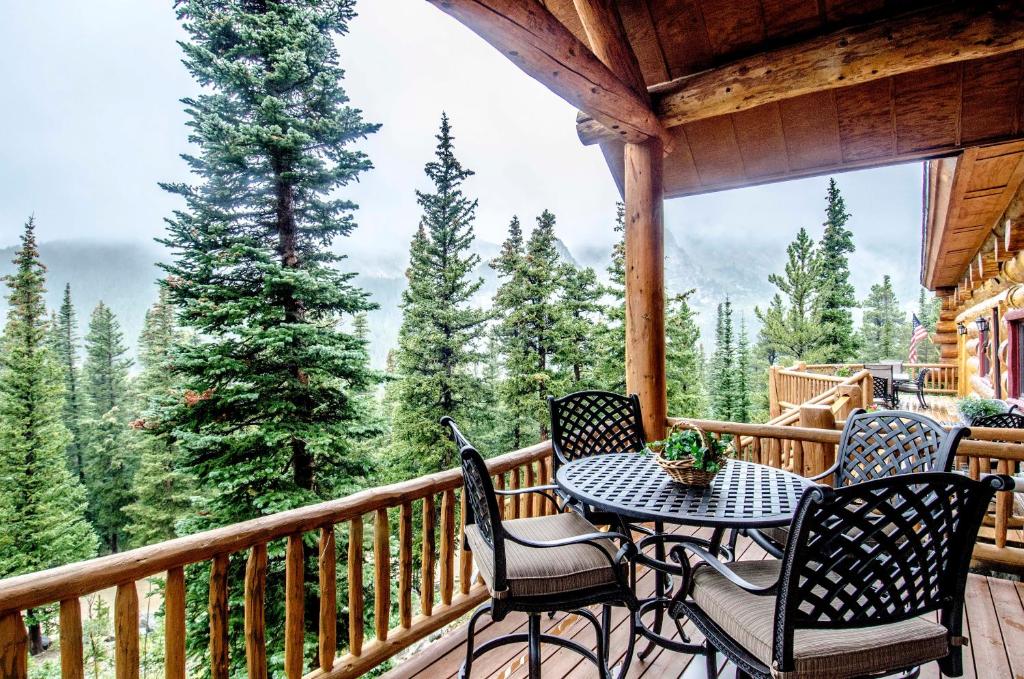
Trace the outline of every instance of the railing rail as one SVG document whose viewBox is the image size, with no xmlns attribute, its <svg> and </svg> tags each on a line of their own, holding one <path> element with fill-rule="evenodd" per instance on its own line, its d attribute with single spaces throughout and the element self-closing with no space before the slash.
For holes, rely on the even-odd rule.
<svg viewBox="0 0 1024 679">
<path fill-rule="evenodd" d="M 210 561 L 209 631 L 210 635 L 209 663 L 213 679 L 227 678 L 229 671 L 228 617 L 230 589 L 240 587 L 244 589 L 246 654 L 249 676 L 267 676 L 263 605 L 267 573 L 267 542 L 285 539 L 285 672 L 288 679 L 357 677 L 471 610 L 488 596 L 483 585 L 473 581 L 471 554 L 461 548 L 462 520 L 456 521 L 456 504 L 463 501 L 461 470 L 454 469 L 396 484 L 364 490 L 349 496 L 125 552 L 0 581 L 0 675 L 7 679 L 27 678 L 27 634 L 21 611 L 60 603 L 61 659 L 63 676 L 83 677 L 80 597 L 115 586 L 115 670 L 118 678 L 139 676 L 139 612 L 135 581 L 165 574 L 165 678 L 186 678 L 184 567 Z M 488 467 L 498 488 L 545 483 L 550 480 L 550 444 L 546 442 L 489 460 Z M 334 526 L 347 524 L 349 533 L 347 561 L 349 633 L 346 647 L 340 647 L 335 635 L 337 615 L 337 551 Z M 306 533 L 317 533 L 320 609 L 316 614 L 304 610 L 305 562 L 303 540 Z M 420 613 L 413 614 L 413 513 L 422 511 Z M 364 518 L 372 515 L 374 601 L 364 601 Z M 506 516 L 536 516 L 551 510 L 537 498 L 526 496 L 509 499 L 500 506 Z M 306 674 L 305 626 L 307 617 L 318 620 L 317 668 Z M 228 562 L 230 555 L 248 552 L 243 583 L 228 582 Z M 364 610 L 373 605 L 375 624 L 373 641 L 364 642 Z M 391 527 L 395 520 L 389 510 L 397 510 L 399 559 L 391 557 Z M 397 571 L 398 615 L 392 615 L 391 583 Z M 439 505 L 439 526 L 434 525 Z"/>
<path fill-rule="evenodd" d="M 945 395 L 957 395 L 957 389 L 959 372 L 957 364 L 943 363 L 904 363 L 903 367 L 912 379 L 916 379 L 921 369 L 928 369 L 929 371 L 925 378 L 924 388 L 926 393 Z M 803 371 L 828 376 L 835 376 L 837 372 L 844 371 L 856 372 L 864 369 L 864 363 L 843 363 L 841 364 L 806 364 L 802 366 Z"/>
</svg>

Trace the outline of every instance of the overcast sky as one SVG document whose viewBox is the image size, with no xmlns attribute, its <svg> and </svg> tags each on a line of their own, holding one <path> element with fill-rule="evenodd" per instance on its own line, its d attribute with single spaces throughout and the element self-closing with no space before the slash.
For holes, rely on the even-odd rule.
<svg viewBox="0 0 1024 679">
<path fill-rule="evenodd" d="M 0 3 L 0 76 L 5 100 L 0 108 L 0 246 L 13 244 L 28 213 L 36 214 L 40 239 L 148 240 L 162 232 L 162 220 L 177 204 L 156 182 L 188 179 L 180 153 L 186 150 L 185 117 L 178 99 L 196 91 L 182 65 L 176 40 L 182 37 L 169 0 L 10 0 Z M 583 147 L 575 137 L 574 109 L 524 74 L 471 32 L 423 0 L 361 0 L 350 34 L 339 42 L 349 95 L 368 120 L 384 124 L 382 130 L 363 145 L 375 165 L 350 192 L 360 206 L 358 231 L 347 248 L 403 257 L 419 218 L 413 189 L 424 187 L 423 163 L 430 159 L 440 112 L 445 109 L 453 121 L 459 158 L 477 174 L 466 187 L 480 201 L 476 233 L 483 239 L 499 243 L 512 213 L 529 223 L 545 207 L 558 215 L 558 233 L 570 247 L 612 243 L 611 221 L 618 194 L 597 147 Z M 915 296 L 920 237 L 921 166 L 915 165 L 840 175 L 859 249 L 852 263 L 860 297 L 882 270 L 893 274 L 903 297 Z M 742 267 L 742 247 L 771 247 L 780 253 L 801 225 L 820 235 L 826 177 L 671 201 L 666 205 L 666 225 L 680 241 L 696 231 L 738 243 L 737 265 Z"/>
</svg>

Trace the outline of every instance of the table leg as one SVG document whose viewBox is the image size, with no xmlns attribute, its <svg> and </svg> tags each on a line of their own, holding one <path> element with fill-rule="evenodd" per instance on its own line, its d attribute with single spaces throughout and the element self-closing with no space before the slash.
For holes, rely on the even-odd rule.
<svg viewBox="0 0 1024 679">
<path fill-rule="evenodd" d="M 660 569 L 655 569 L 655 589 L 654 596 L 658 598 L 666 596 L 666 588 L 667 574 Z M 652 631 L 659 634 L 661 633 L 664 614 L 663 607 L 659 606 L 655 608 Z M 665 561 L 666 557 L 666 552 L 664 542 L 660 540 L 655 543 L 655 558 L 659 561 Z M 652 639 L 648 644 L 646 648 L 639 653 L 638 656 L 642 661 L 647 658 L 657 645 Z M 664 534 L 664 526 L 663 522 L 655 522 L 655 532 L 658 534 Z"/>
</svg>

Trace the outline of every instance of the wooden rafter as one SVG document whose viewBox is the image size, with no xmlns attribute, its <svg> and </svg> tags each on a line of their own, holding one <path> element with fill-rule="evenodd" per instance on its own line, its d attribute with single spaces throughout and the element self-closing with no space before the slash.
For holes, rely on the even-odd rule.
<svg viewBox="0 0 1024 679">
<path fill-rule="evenodd" d="M 929 9 L 882 22 L 847 29 L 738 60 L 728 65 L 681 78 L 651 91 L 655 107 L 666 128 L 754 108 L 758 106 L 816 92 L 860 84 L 951 63 L 989 57 L 1024 48 L 1024 2 L 994 4 L 985 3 L 942 10 Z M 595 143 L 615 137 L 591 115 L 578 117 L 578 133 L 583 143 Z"/>
<path fill-rule="evenodd" d="M 427 0 L 468 27 L 501 52 L 517 66 L 567 101 L 597 120 L 617 139 L 632 142 L 642 142 L 653 137 L 671 145 L 671 138 L 645 100 L 621 80 L 537 0 Z"/>
</svg>

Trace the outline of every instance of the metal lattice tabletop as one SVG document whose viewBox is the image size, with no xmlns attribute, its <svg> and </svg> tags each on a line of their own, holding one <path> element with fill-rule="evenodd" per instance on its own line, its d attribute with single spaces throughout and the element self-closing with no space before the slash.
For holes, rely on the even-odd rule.
<svg viewBox="0 0 1024 679">
<path fill-rule="evenodd" d="M 597 509 L 611 512 L 632 520 L 730 528 L 751 528 L 787 525 L 791 520 L 801 495 L 810 482 L 789 472 L 754 463 L 731 460 L 707 488 L 683 485 L 672 481 L 648 454 L 621 453 L 592 456 L 574 461 L 558 470 L 555 481 L 568 494 Z"/>
</svg>

